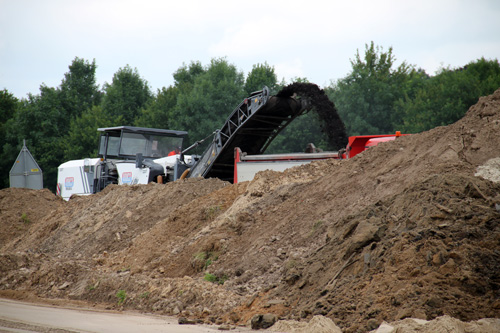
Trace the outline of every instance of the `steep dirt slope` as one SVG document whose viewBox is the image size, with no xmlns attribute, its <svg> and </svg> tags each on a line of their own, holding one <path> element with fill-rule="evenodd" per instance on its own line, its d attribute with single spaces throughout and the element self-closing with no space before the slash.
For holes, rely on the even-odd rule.
<svg viewBox="0 0 500 333">
<path fill-rule="evenodd" d="M 2 236 L 6 241 L 0 249 L 0 295 L 36 294 L 44 297 L 83 300 L 112 307 L 123 307 L 196 318 L 206 322 L 246 323 L 254 314 L 270 312 L 287 319 L 308 319 L 316 315 L 327 316 L 346 332 L 374 330 L 379 324 L 409 317 L 432 319 L 445 314 L 465 321 L 500 316 L 500 214 L 495 204 L 500 204 L 500 184 L 487 175 L 493 174 L 500 151 L 500 95 L 500 89 L 492 95 L 484 97 L 457 123 L 379 145 L 350 160 L 319 161 L 282 172 L 260 172 L 254 181 L 233 185 L 214 179 L 193 179 L 162 185 L 109 187 L 98 195 L 73 199 L 67 203 L 59 201 L 51 208 L 44 201 L 32 200 L 33 204 L 50 208 L 21 231 Z M 1 227 L 13 221 L 3 216 L 19 216 L 20 209 L 2 203 L 14 198 L 45 197 L 46 192 L 2 190 Z M 478 170 L 489 179 L 474 175 Z"/>
<path fill-rule="evenodd" d="M 43 217 L 52 212 L 63 205 L 63 200 L 53 195 L 50 191 L 46 189 L 39 191 L 34 191 L 27 189 L 9 188 L 0 191 L 0 226 L 1 230 L 0 235 L 0 248 L 2 248 L 6 243 L 19 236 L 25 236 L 26 231 L 33 225 L 39 225 Z"/>
</svg>

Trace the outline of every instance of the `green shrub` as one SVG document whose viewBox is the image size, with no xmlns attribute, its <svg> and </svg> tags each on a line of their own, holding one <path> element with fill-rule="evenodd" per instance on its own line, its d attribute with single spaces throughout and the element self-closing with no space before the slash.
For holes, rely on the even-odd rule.
<svg viewBox="0 0 500 333">
<path fill-rule="evenodd" d="M 127 297 L 126 292 L 125 290 L 119 290 L 116 295 L 116 296 L 118 299 L 118 304 L 119 306 L 123 304 L 126 298 Z"/>
</svg>

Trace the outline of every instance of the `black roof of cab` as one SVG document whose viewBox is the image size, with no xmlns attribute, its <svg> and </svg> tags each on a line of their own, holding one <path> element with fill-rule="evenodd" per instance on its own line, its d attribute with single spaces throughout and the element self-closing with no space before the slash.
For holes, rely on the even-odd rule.
<svg viewBox="0 0 500 333">
<path fill-rule="evenodd" d="M 189 133 L 185 131 L 170 130 L 151 128 L 138 127 L 128 126 L 118 126 L 116 127 L 98 128 L 98 131 L 103 132 L 125 132 L 138 133 L 149 134 L 169 136 L 173 136 L 182 137 L 186 136 Z"/>
</svg>

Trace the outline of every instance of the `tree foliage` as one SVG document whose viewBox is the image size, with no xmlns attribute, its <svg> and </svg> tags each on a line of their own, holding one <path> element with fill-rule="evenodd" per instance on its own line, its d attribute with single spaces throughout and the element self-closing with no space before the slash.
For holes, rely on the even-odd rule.
<svg viewBox="0 0 500 333">
<path fill-rule="evenodd" d="M 63 155 L 61 147 L 61 138 L 65 135 L 69 128 L 69 116 L 63 106 L 62 100 L 58 89 L 42 85 L 40 88 L 40 95 L 35 95 L 29 94 L 27 100 L 23 100 L 22 106 L 16 114 L 16 126 L 15 130 L 18 141 L 18 147 L 21 148 L 23 139 L 26 139 L 26 143 L 43 172 L 44 184 L 48 184 L 55 185 L 55 181 L 57 177 L 57 167 L 63 159 Z"/>
<path fill-rule="evenodd" d="M 191 75 L 176 76 L 176 84 L 180 87 L 176 105 L 171 114 L 171 124 L 175 129 L 188 131 L 190 140 L 192 142 L 202 139 L 213 133 L 216 129 L 221 127 L 225 119 L 234 108 L 238 105 L 245 96 L 244 87 L 244 80 L 243 73 L 237 70 L 235 66 L 228 63 L 226 59 L 221 58 L 219 59 L 212 59 L 210 64 L 202 70 L 197 66 L 195 67 L 196 71 Z M 190 73 L 191 68 L 181 68 L 180 73 Z M 182 77 L 188 81 L 178 81 Z"/>
<path fill-rule="evenodd" d="M 262 64 L 258 64 L 253 66 L 252 70 L 248 73 L 244 88 L 247 96 L 253 92 L 262 90 L 264 86 L 267 86 L 272 94 L 277 94 L 279 87 L 277 80 L 277 76 L 273 67 L 272 67 L 266 63 Z"/>
<path fill-rule="evenodd" d="M 171 86 L 167 88 L 164 87 L 160 90 L 158 90 L 156 96 L 149 101 L 145 108 L 142 109 L 140 114 L 134 122 L 135 126 L 159 128 L 167 129 L 172 128 L 170 119 L 172 111 L 176 106 L 179 92 L 179 87 Z"/>
<path fill-rule="evenodd" d="M 470 106 L 474 105 L 479 97 L 491 94 L 500 86 L 500 66 L 497 60 L 487 60 L 482 58 L 458 69 L 443 68 L 434 76 L 426 79 L 423 84 L 413 91 L 413 96 L 406 95 L 394 103 L 395 112 L 402 115 L 399 127 L 403 131 L 414 133 L 431 129 L 435 127 L 448 125 L 462 118 Z"/>
<path fill-rule="evenodd" d="M 361 57 L 358 50 L 353 61 L 351 59 L 352 72 L 344 78 L 339 80 L 326 91 L 335 104 L 341 117 L 345 124 L 349 135 L 390 133 L 394 131 L 394 124 L 400 123 L 401 115 L 394 112 L 394 102 L 403 97 L 406 90 L 423 78 L 422 72 L 416 70 L 405 62 L 394 69 L 395 59 L 391 48 L 385 53 L 381 47 L 371 44 L 366 46 L 364 57 Z"/>
<path fill-rule="evenodd" d="M 80 117 L 86 110 L 99 102 L 101 94 L 96 84 L 95 73 L 96 68 L 95 61 L 91 63 L 79 58 L 75 58 L 69 67 L 69 71 L 65 74 L 60 86 L 56 88 L 41 84 L 39 95 L 29 94 L 27 98 L 20 101 L 10 119 L 6 132 L 6 141 L 2 150 L 2 157 L 13 163 L 22 146 L 22 142 L 26 138 L 26 143 L 33 156 L 43 171 L 44 186 L 54 189 L 57 177 L 57 168 L 66 158 L 64 151 L 65 136 L 70 132 L 71 123 Z M 3 172 L 4 177 L 8 178 L 8 172 Z M 9 181 L 3 180 L 4 185 Z"/>
<path fill-rule="evenodd" d="M 11 129 L 15 127 L 14 118 L 19 102 L 15 96 L 6 89 L 0 91 L 0 145 L 1 150 L 0 155 L 0 169 L 2 171 L 2 177 L 0 177 L 0 188 L 9 187 L 9 179 L 8 175 L 11 168 L 17 155 L 14 155 L 20 151 L 16 151 L 16 140 Z"/>
<path fill-rule="evenodd" d="M 113 117 L 102 110 L 102 106 L 94 106 L 94 107 L 84 110 L 81 116 L 71 120 L 70 128 L 67 134 L 62 140 L 61 144 L 64 155 L 64 161 L 69 160 L 80 159 L 84 157 L 95 157 L 98 153 L 99 134 L 97 131 L 98 128 L 105 127 L 120 126 L 122 123 L 122 116 Z"/>
<path fill-rule="evenodd" d="M 102 95 L 96 82 L 96 77 L 95 75 L 97 67 L 94 59 L 91 63 L 83 59 L 76 57 L 69 67 L 69 72 L 65 73 L 60 88 L 61 99 L 63 106 L 69 115 L 73 118 L 80 116 L 84 111 L 91 108 L 95 105 L 99 105 Z"/>
<path fill-rule="evenodd" d="M 103 88 L 105 93 L 102 106 L 107 113 L 113 117 L 123 116 L 123 125 L 132 125 L 143 109 L 151 99 L 152 97 L 147 81 L 141 78 L 137 69 L 133 69 L 128 65 L 120 69 L 114 74 L 111 84 L 105 83 Z"/>
</svg>

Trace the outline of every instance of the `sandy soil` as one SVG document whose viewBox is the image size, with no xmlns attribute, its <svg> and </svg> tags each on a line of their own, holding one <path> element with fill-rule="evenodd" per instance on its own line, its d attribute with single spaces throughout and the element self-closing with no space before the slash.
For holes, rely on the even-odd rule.
<svg viewBox="0 0 500 333">
<path fill-rule="evenodd" d="M 410 318 L 439 321 L 449 317 L 462 323 L 500 317 L 500 185 L 499 181 L 500 135 L 500 93 L 500 89 L 492 95 L 483 97 L 455 124 L 381 144 L 349 160 L 319 161 L 282 172 L 260 172 L 253 181 L 233 185 L 216 179 L 190 179 L 162 185 L 110 186 L 101 193 L 64 202 L 46 190 L 5 189 L 0 191 L 0 296 L 23 300 L 40 299 L 79 301 L 109 309 L 126 309 L 185 317 L 208 324 L 245 325 L 256 314 L 273 313 L 280 319 L 307 322 L 319 316 L 329 320 L 344 332 L 365 332 Z"/>
</svg>

